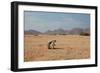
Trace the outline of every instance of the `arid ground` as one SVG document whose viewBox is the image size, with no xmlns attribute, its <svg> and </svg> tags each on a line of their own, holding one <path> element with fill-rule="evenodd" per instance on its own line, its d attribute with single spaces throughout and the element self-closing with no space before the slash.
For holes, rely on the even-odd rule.
<svg viewBox="0 0 100 73">
<path fill-rule="evenodd" d="M 66 60 L 81 59 L 85 59 L 90 58 L 90 36 L 86 36 L 74 35 L 37 35 L 39 36 L 35 35 L 37 36 L 33 35 L 25 35 L 24 38 L 25 36 L 24 41 L 24 60 L 25 62 L 32 61 L 46 61 L 50 60 L 48 61 L 53 60 Z M 52 40 L 56 40 L 56 44 L 55 49 L 48 49 L 48 42 Z"/>
</svg>

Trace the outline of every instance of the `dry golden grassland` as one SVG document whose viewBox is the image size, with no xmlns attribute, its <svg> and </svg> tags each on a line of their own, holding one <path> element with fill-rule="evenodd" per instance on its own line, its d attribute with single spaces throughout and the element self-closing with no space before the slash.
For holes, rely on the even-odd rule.
<svg viewBox="0 0 100 73">
<path fill-rule="evenodd" d="M 85 59 L 90 58 L 90 36 L 86 36 L 74 35 L 37 35 L 39 36 L 31 35 L 25 35 L 24 38 L 24 60 L 25 62 L 32 61 L 46 61 L 50 60 L 48 61 L 53 60 L 66 60 L 81 59 Z M 48 42 L 52 40 L 56 40 L 56 44 L 55 49 L 48 49 Z"/>
</svg>

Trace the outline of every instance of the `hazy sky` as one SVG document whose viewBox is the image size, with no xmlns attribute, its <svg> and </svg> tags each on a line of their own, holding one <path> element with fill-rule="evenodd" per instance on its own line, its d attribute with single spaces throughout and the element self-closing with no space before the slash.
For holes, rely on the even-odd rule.
<svg viewBox="0 0 100 73">
<path fill-rule="evenodd" d="M 85 14 L 79 13 L 81 14 L 77 13 L 67 13 L 53 12 L 43 12 L 29 11 L 24 11 L 24 18 L 25 30 L 30 30 L 31 29 L 39 31 L 44 32 L 48 30 L 53 30 L 61 28 L 60 29 L 68 30 L 74 28 L 89 28 L 90 26 L 90 14 Z"/>
</svg>

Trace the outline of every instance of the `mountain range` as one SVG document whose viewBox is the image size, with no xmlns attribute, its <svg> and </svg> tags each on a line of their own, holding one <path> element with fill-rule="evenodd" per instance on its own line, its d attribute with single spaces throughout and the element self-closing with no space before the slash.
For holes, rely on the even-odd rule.
<svg viewBox="0 0 100 73">
<path fill-rule="evenodd" d="M 58 35 L 56 34 L 63 35 L 72 34 L 72 35 L 76 34 L 80 34 L 82 32 L 90 34 L 90 28 L 84 28 L 86 29 L 78 28 L 74 28 L 70 30 L 66 30 L 59 28 L 60 29 L 52 30 L 48 30 L 44 32 L 39 31 L 31 29 L 32 30 L 27 30 L 23 32 L 26 34 L 30 34 L 34 35 L 45 34 Z"/>
</svg>

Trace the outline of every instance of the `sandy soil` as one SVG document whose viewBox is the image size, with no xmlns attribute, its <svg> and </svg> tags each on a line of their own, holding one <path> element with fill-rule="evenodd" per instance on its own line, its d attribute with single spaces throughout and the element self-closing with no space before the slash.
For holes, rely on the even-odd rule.
<svg viewBox="0 0 100 73">
<path fill-rule="evenodd" d="M 32 35 L 25 35 L 24 38 L 25 36 L 24 41 L 24 60 L 25 62 L 32 61 L 45 61 L 50 60 L 48 61 L 53 60 L 66 60 L 81 59 L 85 59 L 90 58 L 90 37 L 88 36 L 71 35 L 40 35 L 36 36 Z M 48 42 L 52 40 L 56 40 L 56 44 L 55 49 L 48 49 Z"/>
</svg>

